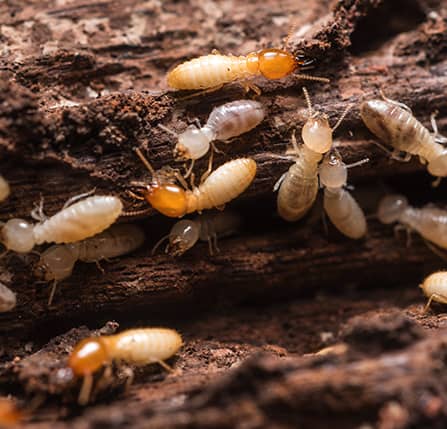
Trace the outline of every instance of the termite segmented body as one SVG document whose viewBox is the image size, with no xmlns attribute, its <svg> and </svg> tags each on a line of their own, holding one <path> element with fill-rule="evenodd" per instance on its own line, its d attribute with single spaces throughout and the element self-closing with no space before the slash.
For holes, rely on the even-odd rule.
<svg viewBox="0 0 447 429">
<path fill-rule="evenodd" d="M 210 255 L 219 250 L 217 244 L 217 239 L 231 235 L 240 227 L 241 221 L 240 216 L 233 212 L 229 211 L 224 212 L 210 213 L 198 216 L 193 219 L 186 219 L 178 221 L 171 229 L 170 233 L 159 241 L 154 249 L 159 246 L 163 240 L 168 239 L 169 243 L 166 249 L 167 252 L 174 256 L 180 256 L 195 245 L 198 240 L 208 242 Z"/>
<path fill-rule="evenodd" d="M 0 175 L 0 202 L 3 201 L 9 196 L 10 192 L 10 188 L 9 183 L 5 180 L 3 176 Z"/>
<path fill-rule="evenodd" d="M 54 245 L 45 250 L 41 255 L 39 260 L 35 268 L 35 275 L 47 281 L 60 281 L 70 276 L 77 260 L 84 262 L 98 262 L 102 260 L 121 256 L 133 251 L 142 245 L 145 239 L 144 231 L 139 226 L 128 224 L 118 224 L 97 235 L 75 243 Z"/>
<path fill-rule="evenodd" d="M 426 278 L 420 286 L 423 292 L 428 299 L 428 301 L 424 309 L 424 311 L 428 310 L 432 301 L 435 301 L 443 304 L 447 304 L 447 271 L 440 271 L 431 274 Z"/>
<path fill-rule="evenodd" d="M 7 312 L 12 310 L 16 305 L 16 297 L 15 293 L 6 286 L 4 284 L 0 283 L 0 313 L 3 312 Z"/>
<path fill-rule="evenodd" d="M 367 225 L 365 216 L 363 211 L 351 194 L 344 188 L 347 184 L 347 169 L 360 163 L 352 164 L 348 166 L 344 163 L 340 155 L 336 151 L 326 154 L 320 166 L 319 171 L 320 184 L 324 187 L 324 200 L 323 204 L 325 212 L 331 221 L 341 233 L 350 238 L 355 239 L 359 239 L 365 236 L 367 232 Z"/>
<path fill-rule="evenodd" d="M 104 365 L 110 365 L 112 361 L 125 362 L 133 365 L 140 366 L 157 363 L 165 368 L 169 368 L 164 361 L 177 353 L 183 343 L 180 335 L 176 330 L 165 328 L 142 328 L 128 330 L 118 334 L 109 336 L 91 337 L 83 340 L 77 344 L 68 359 L 68 365 L 76 376 L 84 377 L 84 381 L 79 398 L 80 404 L 86 404 L 89 398 L 93 380 L 92 375 Z"/>
<path fill-rule="evenodd" d="M 91 196 L 66 207 L 51 217 L 36 224 L 30 223 L 22 219 L 11 219 L 4 224 L 0 232 L 0 241 L 7 249 L 21 253 L 26 253 L 31 251 L 35 245 L 39 245 L 46 242 L 65 243 L 76 242 L 100 233 L 114 223 L 121 213 L 123 208 L 121 200 L 114 196 Z"/>
<path fill-rule="evenodd" d="M 296 141 L 295 134 L 292 135 L 292 149 L 286 153 L 292 154 L 295 162 L 286 173 L 282 175 L 275 185 L 274 190 L 278 189 L 277 206 L 278 213 L 284 220 L 292 222 L 301 219 L 309 210 L 315 202 L 318 190 L 318 165 L 324 154 L 330 150 L 333 142 L 333 132 L 341 122 L 347 111 L 345 111 L 334 128 L 331 128 L 326 115 L 318 111 L 314 112 L 312 108 L 307 90 L 303 88 L 309 111 L 309 117 L 303 127 L 302 132 L 303 145 L 299 146 Z"/>
<path fill-rule="evenodd" d="M 217 87 L 221 86 L 227 83 L 239 80 L 246 81 L 257 76 L 262 76 L 268 79 L 281 79 L 293 73 L 306 63 L 284 49 L 276 49 L 272 48 L 250 53 L 246 56 L 222 55 L 218 53 L 202 56 L 180 64 L 168 73 L 167 80 L 170 87 L 176 89 L 203 89 Z M 328 82 L 328 79 L 304 75 L 297 76 L 306 79 Z"/>
<path fill-rule="evenodd" d="M 195 160 L 201 158 L 209 151 L 211 142 L 215 140 L 226 141 L 249 131 L 258 125 L 265 118 L 265 111 L 261 103 L 251 100 L 239 100 L 224 104 L 213 109 L 205 125 L 200 128 L 192 125 L 183 132 L 178 135 L 178 142 L 175 148 L 175 153 L 179 158 Z M 168 128 L 161 127 L 170 132 Z"/>
<path fill-rule="evenodd" d="M 389 224 L 398 222 L 409 229 L 417 232 L 425 239 L 444 249 L 447 249 L 447 211 L 434 207 L 430 205 L 422 208 L 415 208 L 410 206 L 406 197 L 399 195 L 388 195 L 383 198 L 379 204 L 377 215 L 379 220 L 385 224 Z"/>
<path fill-rule="evenodd" d="M 169 183 L 163 178 L 159 177 L 138 149 L 137 154 L 153 174 L 152 183 L 144 186 L 143 196 L 150 205 L 155 209 L 166 216 L 171 217 L 182 217 L 189 213 L 214 208 L 219 208 L 234 199 L 246 190 L 253 180 L 256 174 L 256 162 L 250 158 L 241 158 L 235 159 L 224 164 L 219 167 L 210 174 L 203 183 L 191 190 L 186 190 L 175 184 Z"/>
<path fill-rule="evenodd" d="M 414 117 L 411 111 L 407 106 L 388 99 L 375 99 L 365 102 L 361 105 L 360 112 L 362 119 L 371 132 L 384 142 L 394 147 L 393 158 L 403 160 L 409 160 L 411 155 L 417 155 L 423 163 L 427 163 L 427 169 L 430 174 L 439 178 L 447 177 L 447 149 L 438 142 L 446 142 L 446 138 L 439 135 L 433 117 L 432 122 L 435 132 L 432 134 Z M 399 157 L 399 152 L 405 152 L 409 155 L 403 159 Z"/>
</svg>

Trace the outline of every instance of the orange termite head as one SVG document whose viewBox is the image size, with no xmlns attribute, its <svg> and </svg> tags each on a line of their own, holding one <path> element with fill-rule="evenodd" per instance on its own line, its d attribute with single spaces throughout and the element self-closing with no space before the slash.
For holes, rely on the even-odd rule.
<svg viewBox="0 0 447 429">
<path fill-rule="evenodd" d="M 259 51 L 257 55 L 258 64 L 260 73 L 267 79 L 280 79 L 290 74 L 296 70 L 302 62 L 295 57 L 295 56 L 286 50 L 272 48 Z"/>
<path fill-rule="evenodd" d="M 2 397 L 0 400 L 0 427 L 3 428 L 7 427 L 16 426 L 20 421 L 23 417 L 23 413 L 19 410 L 17 408 L 15 404 L 12 400 Z"/>
<path fill-rule="evenodd" d="M 173 184 L 161 182 L 157 180 L 154 180 L 151 185 L 149 185 L 143 194 L 147 202 L 155 209 L 164 215 L 169 217 L 173 217 L 177 218 L 185 215 L 187 204 L 185 191 L 180 186 Z"/>
<path fill-rule="evenodd" d="M 84 376 L 92 374 L 109 361 L 110 359 L 107 352 L 107 348 L 105 342 L 100 338 L 95 338 L 91 337 L 85 339 L 78 343 L 69 357 L 68 364 L 71 369 L 76 376 Z"/>
</svg>

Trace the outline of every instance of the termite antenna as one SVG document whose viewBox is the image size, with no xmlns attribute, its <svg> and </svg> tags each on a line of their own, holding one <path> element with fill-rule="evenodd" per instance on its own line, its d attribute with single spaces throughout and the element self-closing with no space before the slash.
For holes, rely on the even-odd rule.
<svg viewBox="0 0 447 429">
<path fill-rule="evenodd" d="M 144 215 L 155 212 L 153 211 L 155 210 L 151 207 L 149 207 L 144 209 L 131 211 L 123 212 L 122 211 L 121 216 L 126 217 L 132 217 Z"/>
<path fill-rule="evenodd" d="M 164 236 L 153 246 L 151 253 L 152 256 L 154 256 L 156 251 L 160 247 L 162 243 L 168 239 L 169 239 L 170 234 L 168 234 Z"/>
<path fill-rule="evenodd" d="M 55 280 L 54 280 L 51 289 L 47 305 L 49 308 L 52 304 L 53 300 L 56 290 L 57 285 L 57 281 Z"/>
<path fill-rule="evenodd" d="M 337 122 L 332 129 L 332 132 L 334 132 L 340 125 L 346 116 L 353 106 L 352 104 L 348 104 L 342 113 L 340 117 Z"/>
<path fill-rule="evenodd" d="M 151 174 L 153 178 L 156 174 L 154 169 L 147 159 L 143 154 L 139 148 L 137 148 L 136 147 L 135 152 L 147 169 Z"/>
<path fill-rule="evenodd" d="M 309 118 L 311 118 L 313 114 L 313 110 L 311 100 L 308 91 L 306 87 L 302 87 L 302 89 L 308 108 L 308 112 Z"/>
<path fill-rule="evenodd" d="M 325 83 L 329 83 L 331 79 L 320 77 L 304 74 L 297 74 L 294 76 L 298 79 L 308 80 L 313 81 L 317 81 Z"/>
<path fill-rule="evenodd" d="M 283 48 L 286 49 L 289 44 L 290 40 L 296 31 L 298 26 L 298 22 L 295 18 L 295 22 L 291 24 L 291 25 L 287 34 L 287 35 L 284 40 L 283 44 Z"/>
<path fill-rule="evenodd" d="M 356 167 L 367 163 L 371 160 L 367 157 L 363 159 L 353 163 L 344 166 L 347 168 L 351 168 Z"/>
<path fill-rule="evenodd" d="M 412 111 L 410 107 L 405 104 L 392 99 L 386 96 L 382 88 L 381 89 L 380 87 L 379 92 L 380 95 L 383 100 L 389 102 L 402 108 L 412 114 Z"/>
<path fill-rule="evenodd" d="M 172 136 L 178 137 L 178 133 L 177 133 L 174 131 L 170 129 L 162 124 L 158 124 L 157 126 L 161 129 L 169 134 L 174 135 Z"/>
<path fill-rule="evenodd" d="M 440 134 L 438 128 L 436 120 L 436 116 L 440 113 L 436 110 L 431 114 L 430 118 L 431 124 L 433 131 L 434 137 L 436 142 L 442 144 L 447 144 L 447 137 Z"/>
</svg>

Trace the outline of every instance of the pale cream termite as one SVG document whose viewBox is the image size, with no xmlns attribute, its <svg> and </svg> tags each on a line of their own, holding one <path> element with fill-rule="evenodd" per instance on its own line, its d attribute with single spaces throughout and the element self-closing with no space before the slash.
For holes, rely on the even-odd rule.
<svg viewBox="0 0 447 429">
<path fill-rule="evenodd" d="M 357 202 L 346 188 L 347 184 L 347 169 L 368 162 L 368 158 L 364 160 L 348 165 L 345 164 L 338 152 L 331 152 L 326 154 L 319 168 L 320 185 L 324 187 L 324 197 L 323 204 L 325 212 L 331 221 L 341 233 L 350 238 L 355 239 L 363 238 L 367 232 L 367 225 L 365 216 L 363 211 Z"/>
<path fill-rule="evenodd" d="M 387 98 L 382 95 L 383 99 L 375 99 L 364 102 L 360 108 L 360 114 L 363 121 L 370 131 L 385 143 L 391 145 L 394 149 L 392 157 L 399 160 L 408 161 L 412 155 L 417 155 L 424 164 L 427 163 L 427 169 L 429 173 L 439 179 L 447 176 L 447 149 L 440 143 L 445 143 L 447 139 L 439 134 L 432 114 L 432 124 L 434 129 L 434 133 L 430 133 L 413 115 L 411 111 L 406 105 L 394 101 Z M 399 156 L 402 151 L 407 155 L 403 158 Z"/>
<path fill-rule="evenodd" d="M 214 140 L 227 141 L 249 131 L 257 126 L 265 118 L 265 111 L 261 103 L 253 100 L 237 100 L 214 108 L 211 113 L 205 125 L 199 128 L 194 125 L 189 126 L 186 130 L 178 135 L 160 124 L 161 128 L 177 136 L 178 140 L 174 152 L 181 159 L 188 159 L 195 160 L 200 158 L 208 153 L 211 144 Z"/>
<path fill-rule="evenodd" d="M 136 153 L 152 174 L 152 180 L 151 184 L 138 185 L 144 188 L 142 197 L 156 210 L 168 217 L 182 217 L 188 213 L 197 212 L 209 209 L 222 207 L 245 191 L 254 179 L 257 167 L 256 162 L 250 158 L 240 158 L 227 162 L 216 169 L 198 186 L 191 190 L 183 188 L 157 174 L 138 148 Z"/>
<path fill-rule="evenodd" d="M 21 253 L 29 253 L 35 245 L 39 245 L 46 242 L 65 243 L 76 242 L 100 233 L 114 223 L 122 212 L 123 206 L 121 200 L 114 196 L 101 196 L 97 195 L 86 198 L 64 207 L 61 211 L 47 219 L 35 224 L 16 218 L 7 221 L 0 230 L 0 242 L 9 250 Z"/>
<path fill-rule="evenodd" d="M 389 224 L 397 222 L 406 227 L 408 231 L 413 230 L 417 232 L 426 240 L 444 249 L 447 249 L 447 211 L 430 205 L 420 208 L 415 208 L 410 206 L 406 197 L 402 195 L 388 195 L 383 198 L 379 204 L 377 216 L 380 221 L 385 224 Z"/>
<path fill-rule="evenodd" d="M 5 200 L 9 195 L 10 193 L 10 188 L 9 184 L 6 180 L 1 174 L 0 177 L 0 202 Z"/>
<path fill-rule="evenodd" d="M 93 374 L 103 366 L 110 365 L 113 361 L 126 363 L 137 366 L 143 366 L 155 363 L 160 364 L 163 368 L 171 370 L 165 361 L 177 353 L 183 344 L 181 335 L 176 330 L 165 328 L 142 328 L 128 330 L 115 335 L 86 338 L 77 344 L 68 359 L 68 365 L 76 376 L 84 378 L 79 397 L 79 403 L 84 405 L 88 402 L 93 382 Z"/>
<path fill-rule="evenodd" d="M 303 217 L 309 210 L 315 202 L 318 191 L 318 165 L 323 157 L 323 155 L 331 149 L 333 141 L 333 132 L 339 125 L 348 111 L 349 106 L 341 116 L 336 125 L 332 128 L 330 127 L 327 116 L 323 113 L 317 111 L 313 111 L 307 90 L 303 88 L 309 111 L 309 117 L 303 127 L 301 135 L 302 135 L 303 144 L 299 147 L 296 141 L 295 134 L 292 135 L 292 149 L 286 153 L 293 155 L 292 159 L 295 161 L 286 173 L 281 176 L 274 186 L 274 191 L 278 190 L 277 205 L 278 214 L 284 219 L 291 222 L 296 221 Z"/>
<path fill-rule="evenodd" d="M 0 313 L 2 312 L 6 312 L 10 311 L 15 308 L 17 300 L 16 299 L 16 294 L 10 289 L 6 286 L 4 284 L 0 283 Z"/>
<path fill-rule="evenodd" d="M 424 294 L 428 299 L 427 303 L 424 309 L 424 312 L 427 311 L 430 306 L 432 301 L 438 302 L 443 304 L 447 304 L 447 271 L 440 271 L 431 274 L 426 278 L 420 286 Z"/>
<path fill-rule="evenodd" d="M 177 222 L 171 229 L 169 234 L 161 239 L 154 247 L 153 253 L 163 241 L 167 239 L 169 241 L 165 251 L 174 256 L 180 256 L 195 245 L 198 240 L 208 242 L 209 251 L 212 256 L 215 251 L 219 251 L 217 244 L 217 239 L 229 236 L 237 231 L 241 224 L 241 219 L 239 215 L 231 211 L 226 211 L 222 212 L 208 213 L 198 216 L 193 219 L 184 219 Z"/>
<path fill-rule="evenodd" d="M 87 239 L 74 243 L 54 245 L 45 250 L 40 256 L 40 258 L 35 267 L 34 273 L 37 277 L 45 280 L 54 282 L 49 298 L 48 305 L 51 305 L 57 282 L 62 280 L 70 276 L 77 261 L 98 263 L 99 261 L 124 255 L 133 251 L 139 247 L 144 243 L 145 237 L 144 230 L 135 225 L 127 224 L 113 225 L 105 231 Z"/>
<path fill-rule="evenodd" d="M 177 66 L 167 74 L 167 80 L 168 86 L 175 89 L 183 90 L 204 89 L 220 87 L 225 84 L 236 81 L 242 81 L 246 87 L 260 93 L 259 89 L 254 85 L 249 85 L 248 80 L 259 75 L 271 80 L 284 78 L 308 63 L 295 56 L 286 50 L 280 49 L 265 49 L 260 51 L 251 53 L 246 56 L 223 55 L 218 53 L 199 57 L 185 62 Z M 298 74 L 295 77 L 311 80 L 329 82 L 328 79 L 306 75 Z"/>
</svg>

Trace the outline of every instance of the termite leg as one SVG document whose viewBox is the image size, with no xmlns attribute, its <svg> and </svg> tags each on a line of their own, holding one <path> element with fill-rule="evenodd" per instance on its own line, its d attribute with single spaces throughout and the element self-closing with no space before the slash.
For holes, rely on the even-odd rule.
<svg viewBox="0 0 447 429">
<path fill-rule="evenodd" d="M 411 154 L 406 152 L 404 156 L 401 155 L 402 152 L 398 150 L 394 150 L 393 152 L 392 150 L 391 158 L 394 160 L 401 162 L 409 162 L 411 159 Z"/>
<path fill-rule="evenodd" d="M 153 256 L 162 243 L 166 240 L 169 239 L 169 235 L 171 234 L 168 234 L 164 236 L 153 246 L 151 253 L 152 257 Z M 167 249 L 168 250 L 169 248 L 169 243 Z M 168 253 L 167 251 L 164 253 Z"/>
<path fill-rule="evenodd" d="M 142 152 L 138 147 L 137 149 L 136 147 L 135 152 L 139 158 L 154 178 L 155 175 L 155 171 L 154 169 Z"/>
<path fill-rule="evenodd" d="M 443 177 L 437 177 L 431 184 L 432 187 L 435 188 L 439 186 L 441 182 L 442 178 Z"/>
<path fill-rule="evenodd" d="M 446 303 L 447 301 L 447 297 L 443 296 L 445 295 L 436 294 L 432 294 L 429 298 L 425 306 L 424 305 L 423 313 L 426 313 L 430 307 L 431 304 L 433 300 L 437 300 L 443 303 Z"/>
<path fill-rule="evenodd" d="M 126 194 L 128 194 L 131 198 L 143 201 L 145 201 L 145 198 L 142 196 L 137 194 L 132 191 L 128 190 L 126 190 Z"/>
<path fill-rule="evenodd" d="M 212 238 L 215 252 L 218 253 L 220 252 L 220 250 L 217 243 L 218 243 L 218 239 L 217 234 L 213 234 Z"/>
<path fill-rule="evenodd" d="M 223 87 L 223 84 L 220 84 L 213 87 L 194 92 L 194 93 L 187 96 L 181 97 L 180 97 L 176 100 L 181 101 L 188 100 L 195 97 L 211 93 L 217 91 Z"/>
<path fill-rule="evenodd" d="M 133 382 L 134 378 L 134 372 L 131 368 L 127 367 L 126 367 L 124 371 L 127 378 L 124 389 L 126 390 L 124 391 L 128 391 Z"/>
<path fill-rule="evenodd" d="M 96 266 L 99 271 L 104 275 L 105 275 L 105 271 L 102 267 L 99 261 L 97 260 L 96 259 L 95 264 Z"/>
<path fill-rule="evenodd" d="M 384 89 L 380 88 L 379 93 L 383 100 L 400 107 L 412 114 L 412 111 L 410 107 L 405 104 L 389 98 L 385 95 L 383 90 Z"/>
<path fill-rule="evenodd" d="M 72 197 L 67 200 L 62 208 L 63 209 L 64 209 L 78 201 L 94 194 L 96 190 L 96 188 L 93 188 L 93 189 L 89 191 Z"/>
<path fill-rule="evenodd" d="M 323 208 L 322 212 L 321 221 L 322 219 L 323 229 L 326 236 L 327 238 L 329 235 L 329 231 L 326 214 L 325 210 Z"/>
<path fill-rule="evenodd" d="M 32 210 L 30 214 L 33 219 L 39 221 L 37 222 L 42 222 L 49 218 L 48 217 L 47 214 L 46 216 L 43 209 L 44 205 L 44 199 L 42 195 L 40 195 L 40 200 L 38 204 L 35 204 L 35 208 Z"/>
<path fill-rule="evenodd" d="M 213 150 L 211 152 L 209 157 L 207 170 L 202 174 L 200 181 L 201 184 L 205 181 L 207 177 L 211 174 L 212 170 L 214 155 L 214 147 Z"/>
<path fill-rule="evenodd" d="M 83 406 L 87 404 L 89 401 L 93 383 L 93 376 L 90 374 L 86 374 L 88 375 L 84 375 L 83 381 L 79 395 L 78 399 L 78 403 Z"/>
<path fill-rule="evenodd" d="M 440 134 L 438 128 L 436 120 L 436 117 L 438 113 L 438 111 L 436 111 L 431 114 L 430 118 L 434 136 L 436 142 L 440 144 L 447 144 L 447 137 Z"/>
<path fill-rule="evenodd" d="M 434 244 L 429 241 L 425 239 L 424 240 L 424 241 L 427 246 L 431 251 L 442 259 L 445 260 L 447 260 L 447 253 Z"/>
<path fill-rule="evenodd" d="M 54 296 L 56 291 L 57 286 L 57 282 L 58 281 L 54 280 L 51 288 L 50 293 L 48 300 L 48 302 L 47 304 L 49 308 L 52 304 Z"/>
<path fill-rule="evenodd" d="M 191 163 L 189 167 L 186 171 L 183 177 L 185 178 L 183 179 L 187 179 L 191 174 L 192 173 L 195 162 L 194 158 L 193 160 L 192 158 Z"/>
<path fill-rule="evenodd" d="M 184 178 L 178 171 L 174 171 L 173 174 L 173 175 L 186 190 L 190 188 L 189 187 L 188 184 Z"/>
<path fill-rule="evenodd" d="M 256 85 L 253 83 L 249 81 L 242 81 L 240 83 L 246 93 L 250 92 L 251 89 L 257 96 L 260 96 L 262 93 L 261 89 Z"/>
<path fill-rule="evenodd" d="M 207 238 L 209 251 L 210 256 L 213 256 L 214 255 L 213 244 L 211 236 L 208 236 L 208 240 Z"/>
<path fill-rule="evenodd" d="M 154 360 L 154 362 L 159 364 L 161 366 L 167 371 L 171 373 L 174 372 L 173 368 L 163 361 L 156 359 L 158 360 Z"/>
<path fill-rule="evenodd" d="M 273 192 L 277 192 L 279 189 L 287 174 L 287 172 L 284 172 L 276 182 L 274 185 L 273 190 Z"/>
</svg>

